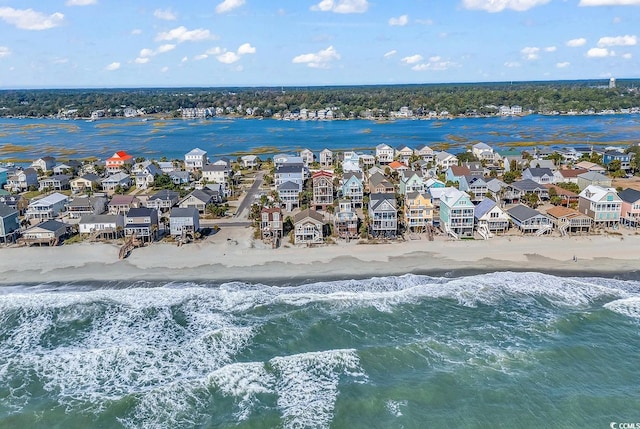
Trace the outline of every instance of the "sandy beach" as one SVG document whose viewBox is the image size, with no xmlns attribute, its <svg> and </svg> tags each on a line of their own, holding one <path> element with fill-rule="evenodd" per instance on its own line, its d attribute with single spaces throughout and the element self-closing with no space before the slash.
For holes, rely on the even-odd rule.
<svg viewBox="0 0 640 429">
<path fill-rule="evenodd" d="M 433 242 L 425 239 L 379 244 L 341 243 L 310 248 L 294 246 L 286 243 L 279 249 L 270 249 L 258 240 L 252 240 L 252 229 L 229 227 L 202 241 L 181 246 L 162 242 L 135 249 L 127 259 L 118 260 L 119 245 L 112 243 L 84 243 L 50 247 L 0 248 L 0 284 L 27 284 L 47 282 L 104 281 L 202 281 L 214 282 L 241 281 L 283 284 L 297 284 L 307 280 L 328 279 L 345 279 L 407 274 L 459 275 L 467 272 L 524 271 L 629 277 L 639 269 L 640 235 L 630 232 L 619 235 L 596 235 L 569 237 L 533 237 L 511 236 L 495 237 L 487 241 L 477 240 L 451 241 L 439 235 Z"/>
</svg>

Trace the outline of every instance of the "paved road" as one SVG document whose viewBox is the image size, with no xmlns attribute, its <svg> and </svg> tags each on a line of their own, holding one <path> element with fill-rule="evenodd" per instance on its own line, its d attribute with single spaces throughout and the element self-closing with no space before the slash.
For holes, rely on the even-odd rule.
<svg viewBox="0 0 640 429">
<path fill-rule="evenodd" d="M 246 218 L 248 214 L 243 213 L 249 209 L 250 205 L 255 201 L 255 197 L 258 193 L 263 181 L 264 172 L 257 172 L 253 185 L 248 189 L 244 197 L 240 203 L 236 211 L 235 217 L 237 218 L 242 217 Z"/>
</svg>

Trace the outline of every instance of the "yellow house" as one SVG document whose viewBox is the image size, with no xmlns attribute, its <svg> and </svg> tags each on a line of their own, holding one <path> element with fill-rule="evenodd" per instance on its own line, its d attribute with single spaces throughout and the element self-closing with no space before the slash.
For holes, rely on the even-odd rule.
<svg viewBox="0 0 640 429">
<path fill-rule="evenodd" d="M 433 205 L 432 200 L 429 194 L 417 192 L 409 192 L 405 195 L 404 216 L 404 221 L 408 232 L 423 232 L 426 228 L 427 225 L 433 225 Z"/>
</svg>

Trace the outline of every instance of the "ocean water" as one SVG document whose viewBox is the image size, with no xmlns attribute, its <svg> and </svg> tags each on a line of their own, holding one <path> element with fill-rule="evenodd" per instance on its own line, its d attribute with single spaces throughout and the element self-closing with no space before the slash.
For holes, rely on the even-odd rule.
<svg viewBox="0 0 640 429">
<path fill-rule="evenodd" d="M 105 159 L 118 150 L 125 150 L 137 157 L 183 159 L 185 153 L 196 147 L 206 150 L 211 158 L 258 152 L 263 158 L 278 153 L 295 153 L 306 147 L 318 153 L 321 149 L 370 151 L 382 142 L 394 147 L 405 144 L 413 148 L 424 143 L 435 149 L 457 152 L 478 142 L 485 142 L 500 152 L 515 150 L 519 152 L 541 142 L 552 142 L 551 146 L 602 144 L 608 143 L 626 146 L 637 141 L 640 133 L 640 114 L 624 115 L 582 116 L 550 116 L 532 115 L 521 117 L 464 118 L 449 120 L 400 120 L 385 122 L 362 120 L 340 121 L 290 121 L 218 118 L 206 120 L 177 120 L 103 119 L 93 122 L 47 119 L 30 119 L 0 118 L 0 160 L 9 158 L 31 160 L 48 154 L 62 159 L 93 157 Z"/>
<path fill-rule="evenodd" d="M 472 428 L 609 427 L 611 422 L 638 422 L 640 405 L 640 282 L 631 279 L 563 277 L 537 273 L 500 272 L 452 278 L 411 275 L 283 286 L 239 283 L 138 283 L 14 285 L 0 288 L 0 428 L 410 428 L 443 427 Z"/>
</svg>

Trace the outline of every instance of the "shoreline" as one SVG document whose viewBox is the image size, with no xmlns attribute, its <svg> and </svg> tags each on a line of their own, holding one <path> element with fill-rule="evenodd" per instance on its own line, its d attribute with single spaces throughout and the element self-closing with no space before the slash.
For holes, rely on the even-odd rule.
<svg viewBox="0 0 640 429">
<path fill-rule="evenodd" d="M 220 284 L 234 281 L 275 285 L 296 285 L 311 282 L 359 279 L 409 274 L 457 277 L 500 271 L 538 272 L 567 277 L 610 277 L 640 281 L 638 258 L 640 254 L 640 235 L 610 236 L 540 237 L 506 236 L 495 237 L 487 241 L 475 240 L 450 241 L 440 236 L 433 242 L 422 240 L 377 244 L 344 243 L 308 248 L 300 248 L 285 244 L 280 249 L 272 249 L 251 238 L 251 228 L 227 228 L 203 241 L 182 246 L 162 242 L 135 249 L 127 259 L 118 260 L 119 246 L 113 243 L 81 243 L 50 248 L 44 247 L 0 248 L 0 285 L 27 285 L 53 283 L 86 282 L 130 283 L 141 282 L 200 282 Z"/>
</svg>

